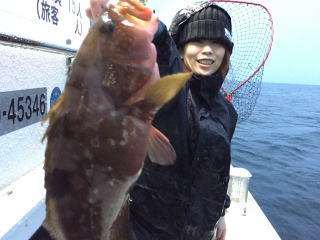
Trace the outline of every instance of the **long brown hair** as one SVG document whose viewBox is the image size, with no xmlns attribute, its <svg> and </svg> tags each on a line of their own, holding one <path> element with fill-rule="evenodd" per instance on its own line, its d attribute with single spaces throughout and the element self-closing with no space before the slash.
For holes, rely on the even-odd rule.
<svg viewBox="0 0 320 240">
<path fill-rule="evenodd" d="M 224 58 L 219 69 L 217 70 L 220 71 L 223 77 L 224 80 L 229 70 L 230 64 L 230 55 L 231 57 L 230 51 L 226 49 Z"/>
</svg>

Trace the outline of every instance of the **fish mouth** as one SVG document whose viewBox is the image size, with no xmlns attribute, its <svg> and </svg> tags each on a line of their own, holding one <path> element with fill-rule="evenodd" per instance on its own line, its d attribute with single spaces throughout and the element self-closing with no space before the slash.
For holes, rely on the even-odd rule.
<svg viewBox="0 0 320 240">
<path fill-rule="evenodd" d="M 114 11 L 123 16 L 124 20 L 133 21 L 133 22 L 138 21 L 148 21 L 152 19 L 153 13 L 149 8 L 134 0 L 119 0 L 116 4 L 111 1 L 107 4 L 107 8 L 112 11 Z"/>
<path fill-rule="evenodd" d="M 210 59 L 199 59 L 196 61 L 202 65 L 205 65 L 210 66 L 210 65 L 214 64 L 214 60 Z"/>
<path fill-rule="evenodd" d="M 114 22 L 116 26 L 122 26 L 129 27 L 134 30 L 136 36 L 143 36 L 147 35 L 149 40 L 150 38 L 152 42 L 153 36 L 157 30 L 158 22 L 158 18 L 154 15 L 152 10 L 148 7 L 143 5 L 135 0 L 118 0 L 117 2 L 113 1 L 109 1 L 107 4 L 107 14 L 108 18 Z"/>
</svg>

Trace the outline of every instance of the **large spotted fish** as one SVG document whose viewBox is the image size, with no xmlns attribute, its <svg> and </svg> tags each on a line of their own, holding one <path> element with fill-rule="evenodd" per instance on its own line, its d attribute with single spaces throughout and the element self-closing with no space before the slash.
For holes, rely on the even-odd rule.
<svg viewBox="0 0 320 240">
<path fill-rule="evenodd" d="M 66 240 L 92 240 L 125 239 L 121 234 L 123 227 L 121 217 L 127 215 L 125 206 L 127 201 L 129 188 L 137 179 L 141 171 L 146 155 L 153 161 L 160 164 L 172 164 L 175 159 L 175 153 L 166 137 L 152 126 L 151 122 L 157 109 L 175 95 L 189 78 L 188 74 L 174 75 L 160 79 L 156 59 L 156 50 L 152 42 L 157 26 L 157 19 L 150 9 L 132 0 L 121 0 L 115 3 L 107 5 L 105 16 L 96 19 L 78 52 L 70 70 L 63 95 L 48 115 L 49 125 L 45 135 L 47 142 L 45 157 L 46 216 L 40 231 L 49 234 L 47 239 Z M 38 239 L 39 231 L 31 239 Z"/>
</svg>

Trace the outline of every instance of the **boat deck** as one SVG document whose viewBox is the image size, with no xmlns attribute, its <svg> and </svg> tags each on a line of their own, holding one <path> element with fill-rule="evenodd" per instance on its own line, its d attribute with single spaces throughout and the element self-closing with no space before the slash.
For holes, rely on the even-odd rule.
<svg viewBox="0 0 320 240">
<path fill-rule="evenodd" d="M 43 187 L 43 181 L 44 173 L 41 165 L 17 181 L 0 192 L 0 210 L 1 214 L 0 221 L 0 240 L 27 240 L 43 221 L 45 214 L 45 205 L 44 201 L 45 191 Z M 246 207 L 246 216 L 243 215 L 242 207 L 236 202 L 232 202 L 226 214 L 227 233 L 226 240 L 251 240 L 255 239 L 264 240 L 279 240 L 280 238 L 275 230 L 259 206 L 249 192 Z"/>
<path fill-rule="evenodd" d="M 246 211 L 246 216 L 242 215 L 240 208 L 236 203 L 231 203 L 231 205 L 225 216 L 227 228 L 226 240 L 279 240 L 281 239 L 253 197 L 249 191 L 247 200 Z"/>
</svg>

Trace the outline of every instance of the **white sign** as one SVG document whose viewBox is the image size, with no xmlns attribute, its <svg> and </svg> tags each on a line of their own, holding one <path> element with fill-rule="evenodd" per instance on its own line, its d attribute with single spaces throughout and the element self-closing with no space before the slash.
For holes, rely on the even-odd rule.
<svg viewBox="0 0 320 240">
<path fill-rule="evenodd" d="M 87 33 L 90 25 L 90 21 L 85 14 L 85 10 L 90 0 L 7 0 L 0 0 L 0 33 L 45 43 L 74 49 L 78 49 L 84 37 Z"/>
</svg>

